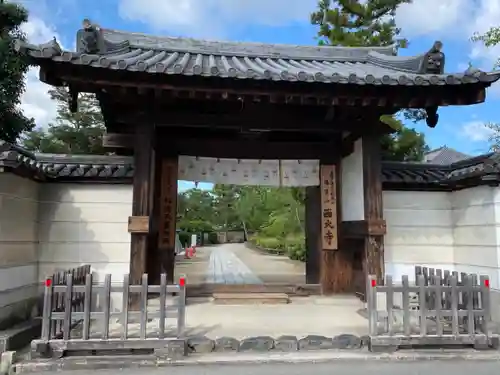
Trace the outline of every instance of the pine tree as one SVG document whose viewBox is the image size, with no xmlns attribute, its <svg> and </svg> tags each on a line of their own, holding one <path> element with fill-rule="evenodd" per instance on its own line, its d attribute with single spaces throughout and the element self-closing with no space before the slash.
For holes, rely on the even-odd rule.
<svg viewBox="0 0 500 375">
<path fill-rule="evenodd" d="M 15 142 L 21 133 L 33 129 L 34 125 L 34 121 L 24 116 L 20 107 L 20 102 L 21 96 L 25 89 L 25 83 L 24 78 L 29 66 L 25 58 L 16 52 L 13 47 L 15 38 L 24 40 L 25 36 L 19 27 L 28 20 L 28 14 L 27 10 L 18 4 L 12 3 L 5 3 L 4 0 L 0 0 L 0 108 L 0 139 L 10 142 Z"/>
<path fill-rule="evenodd" d="M 412 2 L 412 0 L 318 0 L 318 11 L 311 14 L 311 23 L 318 26 L 318 44 L 323 45 L 358 47 L 363 46 L 397 46 L 403 48 L 407 46 L 407 40 L 399 37 L 401 29 L 396 26 L 395 19 L 395 13 L 398 6 Z M 382 143 L 385 159 L 406 161 L 413 160 L 421 160 L 428 148 L 425 144 L 424 135 L 404 126 L 401 121 L 392 116 L 384 116 L 383 121 L 389 124 L 396 132 L 383 138 Z M 421 110 L 406 110 L 401 112 L 407 120 L 418 121 L 425 119 L 425 112 Z"/>
<path fill-rule="evenodd" d="M 46 153 L 81 154 L 104 154 L 106 151 L 102 143 L 105 128 L 102 114 L 98 103 L 94 94 L 84 93 L 80 94 L 78 100 L 78 113 L 71 113 L 68 104 L 70 95 L 66 87 L 59 87 L 49 91 L 49 96 L 58 104 L 57 115 L 54 124 L 49 124 L 48 129 L 39 128 L 27 133 L 23 137 L 23 146 L 29 150 Z"/>
</svg>

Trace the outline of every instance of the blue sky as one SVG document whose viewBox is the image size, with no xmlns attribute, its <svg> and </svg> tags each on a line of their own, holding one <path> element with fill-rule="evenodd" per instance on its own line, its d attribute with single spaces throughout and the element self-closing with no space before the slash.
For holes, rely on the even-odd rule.
<svg viewBox="0 0 500 375">
<path fill-rule="evenodd" d="M 68 49 L 74 48 L 76 31 L 84 17 L 106 28 L 166 35 L 242 41 L 301 44 L 315 44 L 316 29 L 309 22 L 309 15 L 316 7 L 317 0 L 87 0 L 18 0 L 30 9 L 31 19 L 25 28 L 31 41 L 38 43 L 48 41 L 54 36 Z M 498 48 L 486 49 L 479 45 L 470 43 L 469 38 L 475 31 L 484 32 L 491 26 L 500 24 L 500 0 L 415 0 L 413 4 L 401 6 L 396 15 L 396 22 L 410 42 L 409 48 L 400 51 L 400 55 L 414 55 L 422 53 L 429 49 L 435 40 L 441 40 L 444 45 L 447 72 L 460 72 L 465 70 L 469 62 L 480 69 L 491 70 L 500 52 Z M 440 121 L 436 129 L 428 129 L 425 124 L 409 124 L 424 133 L 431 148 L 447 145 L 465 153 L 476 154 L 488 151 L 488 130 L 482 125 L 487 122 L 499 122 L 500 88 L 496 84 L 488 91 L 486 103 L 474 106 L 440 108 Z M 42 127 L 52 120 L 55 114 L 55 107 L 46 94 L 47 87 L 39 82 L 36 71 L 32 71 L 28 77 L 28 87 L 22 105 L 27 114 L 34 117 Z M 194 186 L 182 184 L 182 188 Z"/>
</svg>

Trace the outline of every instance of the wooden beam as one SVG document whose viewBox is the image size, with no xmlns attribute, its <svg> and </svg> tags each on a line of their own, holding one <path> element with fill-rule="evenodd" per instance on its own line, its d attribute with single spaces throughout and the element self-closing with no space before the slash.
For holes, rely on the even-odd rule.
<svg viewBox="0 0 500 375">
<path fill-rule="evenodd" d="M 209 139 L 205 140 L 201 139 L 176 139 L 174 145 L 167 151 L 164 147 L 165 152 L 174 152 L 179 155 L 185 155 L 222 158 L 253 159 L 263 160 L 268 159 L 289 159 L 293 160 L 302 159 L 318 159 L 324 155 L 336 155 L 340 149 L 340 142 L 319 142 L 315 143 L 287 142 L 267 142 L 247 140 L 222 140 Z"/>
<path fill-rule="evenodd" d="M 339 139 L 328 142 L 271 142 L 250 139 L 246 140 L 241 139 L 225 140 L 210 138 L 172 138 L 164 139 L 161 135 L 157 135 L 158 153 L 166 152 L 170 155 L 185 155 L 222 158 L 253 159 L 258 159 L 262 160 L 269 159 L 318 159 L 322 156 L 327 155 L 337 155 L 341 149 L 341 143 Z M 111 133 L 105 135 L 103 141 L 103 147 L 128 149 L 132 148 L 135 142 L 135 136 L 128 134 Z"/>
<path fill-rule="evenodd" d="M 133 149 L 135 142 L 135 134 L 107 133 L 103 137 L 103 147 L 110 148 L 120 148 Z"/>
<path fill-rule="evenodd" d="M 344 238 L 364 238 L 368 236 L 382 236 L 386 234 L 386 225 L 385 220 L 373 219 L 369 220 L 349 221 L 344 221 L 340 223 L 340 230 Z"/>
<path fill-rule="evenodd" d="M 134 145 L 134 167 L 132 207 L 132 216 L 139 217 L 149 217 L 151 201 L 150 200 L 150 192 L 151 186 L 150 182 L 151 162 L 151 153 L 153 146 L 153 128 L 150 126 L 136 126 L 137 131 Z M 147 248 L 148 232 L 131 232 L 130 276 L 133 283 L 140 283 L 142 276 L 147 271 Z"/>
<path fill-rule="evenodd" d="M 383 196 L 381 176 L 381 154 L 380 137 L 376 135 L 362 136 L 363 177 L 364 205 L 364 209 L 365 221 L 369 223 L 377 223 L 378 228 L 385 228 L 385 222 L 383 216 Z M 384 277 L 384 246 L 383 237 L 385 230 L 378 233 L 369 233 L 365 238 L 365 244 L 366 270 L 367 274 L 376 276 L 378 283 L 383 283 Z"/>
<path fill-rule="evenodd" d="M 98 92 L 103 88 L 110 89 L 123 87 L 143 92 L 152 91 L 166 92 L 170 95 L 189 98 L 199 97 L 204 100 L 210 100 L 244 102 L 257 99 L 274 103 L 293 103 L 301 105 L 331 106 L 372 107 L 386 108 L 385 113 L 390 114 L 401 108 L 424 108 L 435 105 L 442 106 L 461 104 L 475 104 L 484 101 L 483 95 L 471 95 L 471 90 L 474 94 L 484 89 L 483 87 L 472 90 L 467 85 L 435 86 L 352 85 L 335 85 L 335 90 L 332 90 L 332 84 L 277 81 L 220 79 L 216 77 L 205 77 L 177 75 L 163 75 L 135 72 L 126 72 L 109 69 L 99 69 L 83 66 L 58 66 L 57 81 L 75 85 L 82 92 Z"/>
</svg>

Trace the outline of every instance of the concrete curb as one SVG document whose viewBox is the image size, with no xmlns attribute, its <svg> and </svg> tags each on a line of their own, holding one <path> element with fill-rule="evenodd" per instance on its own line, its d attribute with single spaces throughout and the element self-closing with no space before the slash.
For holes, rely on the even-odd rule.
<svg viewBox="0 0 500 375">
<path fill-rule="evenodd" d="M 171 360 L 158 359 L 153 356 L 122 356 L 118 362 L 115 357 L 69 357 L 58 360 L 39 360 L 16 364 L 15 373 L 25 372 L 23 373 L 46 371 L 115 369 L 153 367 L 209 365 L 247 365 L 267 363 L 319 363 L 345 361 L 445 361 L 453 360 L 482 361 L 500 361 L 500 351 L 479 352 L 472 350 L 461 350 L 407 351 L 388 354 L 377 354 L 366 351 L 338 351 L 326 350 L 315 352 L 276 353 L 244 353 L 193 355 L 183 359 Z"/>
</svg>

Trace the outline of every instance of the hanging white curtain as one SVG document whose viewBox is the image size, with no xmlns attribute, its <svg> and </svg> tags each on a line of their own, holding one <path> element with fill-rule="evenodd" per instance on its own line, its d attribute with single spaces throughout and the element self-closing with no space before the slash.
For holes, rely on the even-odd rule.
<svg viewBox="0 0 500 375">
<path fill-rule="evenodd" d="M 179 156 L 179 179 L 184 180 L 200 182 L 240 185 L 283 186 L 314 186 L 319 185 L 319 162 L 316 160 L 284 160 L 280 162 L 279 160 L 231 159 L 220 159 L 203 157 L 183 156 Z"/>
</svg>

